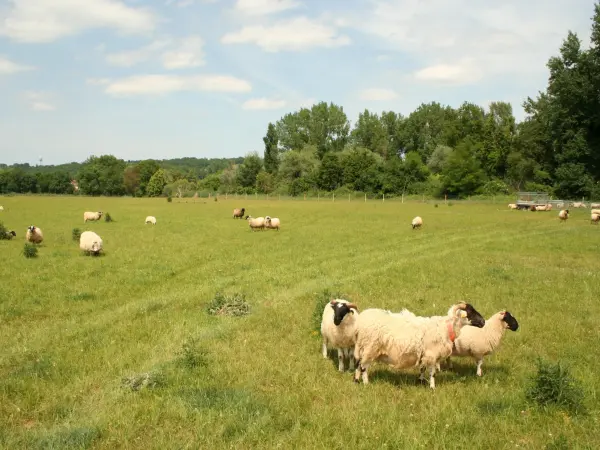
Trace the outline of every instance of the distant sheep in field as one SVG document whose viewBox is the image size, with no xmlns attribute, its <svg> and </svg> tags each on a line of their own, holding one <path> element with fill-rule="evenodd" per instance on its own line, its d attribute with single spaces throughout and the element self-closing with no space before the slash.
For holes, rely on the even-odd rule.
<svg viewBox="0 0 600 450">
<path fill-rule="evenodd" d="M 356 305 L 343 299 L 335 299 L 325 305 L 323 312 L 321 325 L 322 345 L 322 352 L 324 359 L 328 356 L 327 352 L 328 348 L 332 348 L 337 349 L 338 361 L 338 371 L 344 372 L 344 358 L 349 359 L 349 369 L 354 371 L 355 365 L 353 352 L 355 341 L 356 323 L 358 315 L 358 309 Z"/>
<path fill-rule="evenodd" d="M 537 211 L 537 207 L 535 205 L 531 205 L 529 208 L 529 210 L 533 212 Z"/>
<path fill-rule="evenodd" d="M 556 204 L 557 208 L 563 208 L 564 206 L 564 202 L 560 202 Z"/>
<path fill-rule="evenodd" d="M 573 202 L 571 205 L 572 207 L 577 208 L 587 208 L 587 205 L 585 203 L 581 202 Z"/>
<path fill-rule="evenodd" d="M 563 222 L 567 220 L 569 216 L 569 211 L 568 209 L 566 210 L 561 210 L 558 215 L 559 218 L 561 222 Z"/>
<path fill-rule="evenodd" d="M 81 234 L 80 239 L 80 249 L 88 253 L 98 255 L 101 250 L 103 246 L 103 242 L 99 235 L 94 232 L 90 231 L 86 231 Z"/>
<path fill-rule="evenodd" d="M 591 214 L 600 214 L 600 209 L 592 209 L 591 212 Z"/>
<path fill-rule="evenodd" d="M 591 223 L 596 224 L 600 221 L 600 214 L 591 214 Z"/>
<path fill-rule="evenodd" d="M 4 207 L 0 205 L 0 211 L 4 211 Z"/>
<path fill-rule="evenodd" d="M 508 205 L 508 208 L 512 210 L 516 210 L 517 209 L 517 205 L 516 204 L 512 204 L 512 203 Z"/>
<path fill-rule="evenodd" d="M 102 210 L 97 212 L 84 212 L 84 224 L 88 221 L 96 221 L 100 220 L 103 214 Z"/>
<path fill-rule="evenodd" d="M 419 228 L 423 225 L 423 221 L 421 217 L 420 216 L 416 216 L 412 221 L 411 226 L 412 224 L 412 229 Z"/>
<path fill-rule="evenodd" d="M 591 203 L 590 206 L 592 209 L 595 208 L 600 208 L 600 203 Z"/>
<path fill-rule="evenodd" d="M 42 230 L 38 227 L 32 225 L 28 227 L 26 234 L 26 239 L 27 241 L 32 243 L 39 244 L 43 241 L 43 235 Z"/>
<path fill-rule="evenodd" d="M 271 218 L 270 216 L 266 216 L 265 219 L 265 228 L 270 229 L 277 229 L 278 232 L 280 228 L 280 219 L 278 218 Z"/>
<path fill-rule="evenodd" d="M 145 224 L 152 223 L 150 224 L 156 225 L 156 218 L 153 216 L 147 216 L 145 220 Z"/>
<path fill-rule="evenodd" d="M 253 231 L 258 230 L 256 229 L 264 230 L 265 225 L 265 221 L 264 217 L 252 218 L 254 217 L 248 216 L 247 215 L 247 219 L 250 229 Z"/>
<path fill-rule="evenodd" d="M 243 217 L 245 213 L 245 208 L 237 209 L 237 208 L 233 210 L 233 218 L 236 219 L 236 218 L 243 219 Z"/>
</svg>

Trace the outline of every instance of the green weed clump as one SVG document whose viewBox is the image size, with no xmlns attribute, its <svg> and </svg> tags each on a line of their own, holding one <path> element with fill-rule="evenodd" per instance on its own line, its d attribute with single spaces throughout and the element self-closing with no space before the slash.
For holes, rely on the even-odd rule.
<svg viewBox="0 0 600 450">
<path fill-rule="evenodd" d="M 250 306 L 246 300 L 244 295 L 237 293 L 230 296 L 226 296 L 219 292 L 218 292 L 207 308 L 207 312 L 212 315 L 241 316 L 248 315 L 250 312 Z"/>
<path fill-rule="evenodd" d="M 73 241 L 79 241 L 82 231 L 78 228 L 73 228 L 72 233 L 72 237 Z"/>
<path fill-rule="evenodd" d="M 147 372 L 133 375 L 129 377 L 122 377 L 122 386 L 133 391 L 138 391 L 142 389 L 149 388 L 155 388 L 159 387 L 164 386 L 165 382 L 164 376 L 159 372 Z"/>
<path fill-rule="evenodd" d="M 105 222 L 113 222 L 114 220 L 108 212 L 107 212 L 105 216 Z"/>
<path fill-rule="evenodd" d="M 208 364 L 208 351 L 200 345 L 198 339 L 193 337 L 188 339 L 182 344 L 182 348 L 178 354 L 180 363 L 187 369 L 194 369 L 200 367 L 206 367 Z"/>
<path fill-rule="evenodd" d="M 170 196 L 167 197 L 167 202 L 170 203 L 172 202 L 172 197 Z"/>
<path fill-rule="evenodd" d="M 37 256 L 38 250 L 38 248 L 33 244 L 28 242 L 24 244 L 24 246 L 23 253 L 26 258 L 33 258 Z"/>
<path fill-rule="evenodd" d="M 554 406 L 576 414 L 584 412 L 584 406 L 583 402 L 584 398 L 583 390 L 578 381 L 571 376 L 569 370 L 559 362 L 555 364 L 538 359 L 537 364 L 537 373 L 530 378 L 530 382 L 526 389 L 525 395 L 528 401 L 543 407 Z"/>
</svg>

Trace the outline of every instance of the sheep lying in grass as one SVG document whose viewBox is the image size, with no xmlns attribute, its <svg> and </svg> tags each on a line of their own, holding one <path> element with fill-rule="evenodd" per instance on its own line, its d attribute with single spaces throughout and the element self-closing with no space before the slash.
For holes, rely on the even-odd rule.
<svg viewBox="0 0 600 450">
<path fill-rule="evenodd" d="M 419 215 L 412 220 L 412 229 L 419 228 L 423 225 L 423 221 L 421 217 Z"/>
<path fill-rule="evenodd" d="M 247 219 L 250 229 L 253 231 L 258 230 L 256 229 L 264 230 L 265 225 L 265 221 L 264 217 L 252 218 L 254 217 L 248 216 L 247 215 Z"/>
<path fill-rule="evenodd" d="M 354 381 L 358 383 L 362 375 L 362 382 L 368 384 L 368 368 L 374 361 L 386 363 L 397 369 L 416 367 L 429 369 L 430 387 L 435 390 L 435 373 L 440 361 L 451 355 L 453 343 L 460 334 L 463 327 L 467 325 L 482 327 L 486 321 L 470 304 L 462 302 L 450 307 L 447 316 L 421 317 L 410 317 L 402 313 L 393 313 L 380 309 L 366 309 L 358 317 L 354 355 L 357 362 Z"/>
<path fill-rule="evenodd" d="M 591 212 L 591 214 L 600 214 L 600 209 L 592 209 Z"/>
<path fill-rule="evenodd" d="M 512 210 L 516 210 L 518 208 L 516 204 L 508 204 L 508 208 Z"/>
<path fill-rule="evenodd" d="M 236 219 L 236 218 L 243 219 L 244 214 L 245 212 L 245 208 L 237 209 L 237 208 L 233 210 L 233 218 Z"/>
<path fill-rule="evenodd" d="M 99 235 L 92 231 L 86 231 L 81 234 L 80 239 L 80 249 L 87 253 L 93 254 L 97 255 L 101 251 L 103 246 L 103 242 Z"/>
<path fill-rule="evenodd" d="M 561 222 L 563 222 L 567 220 L 569 216 L 569 211 L 568 209 L 566 210 L 561 210 L 558 215 L 559 218 Z"/>
<path fill-rule="evenodd" d="M 32 225 L 28 227 L 26 234 L 26 241 L 37 244 L 40 244 L 43 240 L 43 235 L 42 230 L 38 227 Z"/>
<path fill-rule="evenodd" d="M 356 322 L 358 315 L 358 309 L 356 305 L 343 299 L 334 299 L 326 305 L 323 311 L 321 324 L 322 346 L 322 352 L 324 359 L 328 356 L 327 352 L 328 348 L 333 348 L 337 350 L 338 360 L 338 371 L 344 372 L 344 358 L 349 359 L 349 370 L 354 370 L 354 357 L 353 353 L 355 340 Z"/>
<path fill-rule="evenodd" d="M 591 223 L 594 224 L 598 224 L 598 223 L 600 220 L 600 214 L 596 214 L 594 213 L 592 214 L 591 215 Z"/>
<path fill-rule="evenodd" d="M 592 209 L 596 208 L 600 208 L 600 203 L 591 203 L 590 206 Z"/>
<path fill-rule="evenodd" d="M 89 212 L 84 212 L 84 224 L 88 221 L 98 221 L 102 217 L 103 213 L 102 211 L 95 212 L 91 212 L 87 211 Z"/>
<path fill-rule="evenodd" d="M 571 206 L 575 208 L 587 208 L 587 205 L 583 202 L 574 202 L 570 204 L 572 205 Z"/>
<path fill-rule="evenodd" d="M 266 216 L 265 219 L 265 228 L 270 229 L 277 229 L 279 232 L 280 226 L 280 219 L 278 218 L 271 218 L 270 216 Z"/>
<path fill-rule="evenodd" d="M 481 328 L 471 327 L 467 327 L 463 329 L 459 337 L 455 340 L 452 353 L 447 359 L 448 367 L 452 368 L 451 356 L 452 356 L 463 357 L 471 357 L 475 359 L 477 364 L 477 376 L 482 376 L 482 366 L 484 357 L 493 353 L 499 346 L 502 338 L 506 329 L 516 332 L 519 326 L 517 319 L 508 311 L 504 310 L 495 314 L 485 321 L 485 325 Z"/>
<path fill-rule="evenodd" d="M 145 224 L 152 223 L 150 224 L 156 225 L 156 218 L 153 216 L 147 216 L 145 220 Z"/>
</svg>

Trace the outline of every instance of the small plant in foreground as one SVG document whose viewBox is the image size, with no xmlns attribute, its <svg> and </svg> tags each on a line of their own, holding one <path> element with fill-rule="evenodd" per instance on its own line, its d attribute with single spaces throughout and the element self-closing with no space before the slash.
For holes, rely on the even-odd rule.
<svg viewBox="0 0 600 450">
<path fill-rule="evenodd" d="M 563 434 L 560 434 L 556 439 L 546 445 L 545 448 L 547 450 L 568 450 L 571 448 L 567 439 Z"/>
<path fill-rule="evenodd" d="M 122 385 L 124 388 L 128 388 L 134 391 L 138 391 L 144 388 L 154 388 L 163 386 L 165 384 L 163 375 L 158 372 L 148 372 L 146 373 L 136 374 L 132 376 L 122 378 Z"/>
<path fill-rule="evenodd" d="M 107 212 L 105 216 L 105 222 L 113 222 L 114 220 L 108 212 Z"/>
<path fill-rule="evenodd" d="M 26 258 L 33 258 L 37 256 L 38 249 L 34 244 L 30 243 L 25 243 L 24 246 L 23 253 Z"/>
<path fill-rule="evenodd" d="M 435 208 L 438 208 L 438 204 L 436 202 L 434 205 Z"/>
<path fill-rule="evenodd" d="M 568 369 L 559 362 L 555 364 L 538 359 L 537 364 L 537 373 L 530 378 L 530 382 L 526 389 L 525 395 L 528 400 L 543 407 L 550 406 L 555 406 L 569 411 L 576 414 L 584 412 L 583 398 L 584 398 L 583 390 L 578 381 L 571 376 Z"/>
<path fill-rule="evenodd" d="M 72 233 L 72 239 L 75 241 L 79 241 L 82 231 L 78 228 L 73 228 Z"/>
<path fill-rule="evenodd" d="M 200 346 L 197 338 L 188 338 L 182 345 L 182 349 L 178 354 L 181 364 L 188 369 L 193 369 L 199 367 L 206 367 L 208 363 L 207 355 L 208 357 L 208 351 Z"/>
<path fill-rule="evenodd" d="M 167 202 L 170 203 L 172 202 L 172 197 L 170 196 L 167 197 Z"/>
<path fill-rule="evenodd" d="M 0 222 L 0 240 L 10 240 L 13 238 L 13 234 L 6 228 L 2 222 Z"/>
<path fill-rule="evenodd" d="M 250 313 L 250 306 L 246 301 L 244 295 L 237 293 L 231 296 L 226 296 L 219 292 L 218 292 L 207 308 L 207 312 L 212 315 L 242 316 Z"/>
<path fill-rule="evenodd" d="M 317 294 L 314 301 L 314 308 L 312 316 L 312 334 L 316 336 L 320 335 L 322 316 L 325 305 L 335 298 L 343 298 L 349 300 L 348 298 L 344 297 L 342 293 L 336 292 L 332 293 L 328 289 L 324 289 L 322 292 Z"/>
</svg>

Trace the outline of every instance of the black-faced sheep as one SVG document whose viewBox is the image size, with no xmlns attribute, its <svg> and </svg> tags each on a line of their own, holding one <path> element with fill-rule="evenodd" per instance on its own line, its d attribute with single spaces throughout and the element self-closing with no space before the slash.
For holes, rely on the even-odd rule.
<svg viewBox="0 0 600 450">
<path fill-rule="evenodd" d="M 31 225 L 27 230 L 26 235 L 26 239 L 27 241 L 32 243 L 39 244 L 44 240 L 42 230 L 38 227 Z"/>
<path fill-rule="evenodd" d="M 322 353 L 324 358 L 327 358 L 327 350 L 330 348 L 336 349 L 338 357 L 338 371 L 344 372 L 344 358 L 349 359 L 349 369 L 354 371 L 354 357 L 353 353 L 355 340 L 356 322 L 358 314 L 358 306 L 343 299 L 334 299 L 326 305 L 323 311 L 321 324 L 322 346 Z"/>
<path fill-rule="evenodd" d="M 243 217 L 245 213 L 245 208 L 237 209 L 237 208 L 233 210 L 233 218 L 236 219 L 236 218 L 243 219 Z"/>
</svg>

